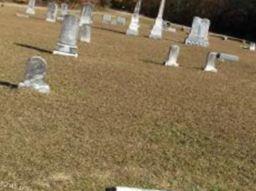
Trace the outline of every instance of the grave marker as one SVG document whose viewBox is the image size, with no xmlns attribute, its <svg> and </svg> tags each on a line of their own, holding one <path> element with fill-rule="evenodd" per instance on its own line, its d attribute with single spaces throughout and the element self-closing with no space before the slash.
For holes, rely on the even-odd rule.
<svg viewBox="0 0 256 191">
<path fill-rule="evenodd" d="M 29 0 L 26 11 L 26 14 L 33 15 L 35 15 L 35 6 L 36 0 Z"/>
<path fill-rule="evenodd" d="M 85 24 L 90 25 L 92 22 L 92 16 L 93 8 L 93 4 L 89 3 L 86 3 L 83 7 L 81 12 L 80 21 L 79 25 L 81 26 Z"/>
<path fill-rule="evenodd" d="M 163 27 L 163 16 L 165 5 L 166 0 L 162 0 L 161 3 L 159 10 L 158 15 L 155 21 L 155 23 L 152 29 L 150 34 L 150 38 L 155 39 L 162 39 Z"/>
<path fill-rule="evenodd" d="M 48 4 L 48 8 L 46 16 L 46 21 L 51 22 L 56 22 L 58 10 L 58 5 L 54 2 L 49 2 Z"/>
<path fill-rule="evenodd" d="M 70 15 L 66 15 L 62 24 L 61 33 L 56 48 L 53 53 L 54 54 L 77 57 L 78 56 L 77 49 L 77 40 L 79 29 L 79 20 L 76 16 Z"/>
<path fill-rule="evenodd" d="M 180 52 L 180 47 L 176 45 L 172 45 L 169 52 L 169 56 L 166 62 L 165 61 L 165 66 L 169 66 L 178 67 L 179 65 L 177 62 L 178 57 Z"/>
<path fill-rule="evenodd" d="M 202 19 L 198 17 L 194 17 L 193 21 L 192 28 L 188 37 L 185 42 L 185 44 L 196 45 L 205 47 L 209 46 L 208 36 L 210 24 L 210 20 L 206 19 Z"/>
<path fill-rule="evenodd" d="M 19 88 L 31 88 L 41 93 L 48 93 L 50 92 L 50 88 L 49 85 L 44 82 L 44 78 L 46 74 L 46 67 L 47 63 L 46 62 L 42 57 L 38 56 L 34 56 L 27 61 L 27 64 L 25 74 L 25 80 L 18 85 Z"/>
</svg>

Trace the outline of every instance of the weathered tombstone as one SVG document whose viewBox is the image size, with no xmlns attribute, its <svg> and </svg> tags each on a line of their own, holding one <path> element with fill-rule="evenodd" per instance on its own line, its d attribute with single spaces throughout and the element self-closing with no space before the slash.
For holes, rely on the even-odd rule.
<svg viewBox="0 0 256 191">
<path fill-rule="evenodd" d="M 44 78 L 46 74 L 46 67 L 47 63 L 46 62 L 42 57 L 38 56 L 34 56 L 29 59 L 27 63 L 25 75 L 25 79 L 23 82 L 19 83 L 19 88 L 31 88 L 41 93 L 48 93 L 50 92 L 50 88 L 49 85 L 44 82 Z"/>
<path fill-rule="evenodd" d="M 140 26 L 139 23 L 139 15 L 141 7 L 142 1 L 143 0 L 138 0 L 133 14 L 131 20 L 129 27 L 126 33 L 128 35 L 136 36 L 139 34 L 139 30 L 138 32 Z"/>
<path fill-rule="evenodd" d="M 61 21 L 65 18 L 63 17 L 68 14 L 68 4 L 66 3 L 61 3 L 60 17 L 59 15 L 58 20 L 62 20 Z"/>
<path fill-rule="evenodd" d="M 228 37 L 224 35 L 223 38 L 224 41 L 228 40 Z"/>
<path fill-rule="evenodd" d="M 93 8 L 93 4 L 89 3 L 88 3 L 84 4 L 84 5 L 81 12 L 80 21 L 79 25 L 81 26 L 85 24 L 90 25 L 92 22 L 92 16 Z"/>
<path fill-rule="evenodd" d="M 26 11 L 26 13 L 30 15 L 34 15 L 35 13 L 35 6 L 36 0 L 29 0 Z"/>
<path fill-rule="evenodd" d="M 49 2 L 48 7 L 47 13 L 46 16 L 46 21 L 51 22 L 56 22 L 58 10 L 58 5 L 54 2 Z"/>
<path fill-rule="evenodd" d="M 256 49 L 256 44 L 251 42 L 249 45 L 249 50 L 251 51 L 255 51 Z"/>
<path fill-rule="evenodd" d="M 205 69 L 204 67 L 204 71 L 211 72 L 217 72 L 216 64 L 215 63 L 218 57 L 218 53 L 216 52 L 210 52 L 207 57 Z"/>
<path fill-rule="evenodd" d="M 112 19 L 112 16 L 110 15 L 103 15 L 102 19 L 102 23 L 105 24 L 110 24 Z"/>
<path fill-rule="evenodd" d="M 120 25 L 125 25 L 126 23 L 126 18 L 124 17 L 118 16 L 116 19 L 117 24 Z"/>
<path fill-rule="evenodd" d="M 90 43 L 91 41 L 91 27 L 92 26 L 85 24 L 81 26 L 80 29 L 80 41 Z"/>
<path fill-rule="evenodd" d="M 57 54 L 67 56 L 71 56 L 76 57 L 78 56 L 77 49 L 77 40 L 79 29 L 79 20 L 76 16 L 70 15 L 66 15 L 62 24 L 61 33 L 56 48 L 53 53 L 53 54 Z"/>
<path fill-rule="evenodd" d="M 159 10 L 158 15 L 155 21 L 155 23 L 152 29 L 150 34 L 150 38 L 155 39 L 162 39 L 163 27 L 163 16 L 165 5 L 166 0 L 161 0 L 161 4 Z"/>
<path fill-rule="evenodd" d="M 177 62 L 178 57 L 180 52 L 180 47 L 176 45 L 172 45 L 169 52 L 169 56 L 166 62 L 165 61 L 165 66 L 169 66 L 178 67 L 179 65 Z"/>
<path fill-rule="evenodd" d="M 208 36 L 210 24 L 210 20 L 206 19 L 202 19 L 198 17 L 194 17 L 191 31 L 188 37 L 185 42 L 186 44 L 195 45 L 206 47 L 209 46 Z"/>
</svg>

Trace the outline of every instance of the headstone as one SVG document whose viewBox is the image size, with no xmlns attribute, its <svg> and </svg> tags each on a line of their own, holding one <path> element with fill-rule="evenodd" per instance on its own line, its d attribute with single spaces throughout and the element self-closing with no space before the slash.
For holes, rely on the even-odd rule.
<svg viewBox="0 0 256 191">
<path fill-rule="evenodd" d="M 155 39 L 162 39 L 163 27 L 163 16 L 165 5 L 166 0 L 161 0 L 161 4 L 159 10 L 158 15 L 155 21 L 155 23 L 152 29 L 150 34 L 150 38 Z"/>
<path fill-rule="evenodd" d="M 218 57 L 218 53 L 216 52 L 210 52 L 208 55 L 206 62 L 206 67 L 205 65 L 204 71 L 211 72 L 217 72 L 216 64 L 215 63 Z"/>
<path fill-rule="evenodd" d="M 166 62 L 165 61 L 165 66 L 169 66 L 178 67 L 179 65 L 177 62 L 178 57 L 180 52 L 180 47 L 176 45 L 172 45 L 170 49 L 169 56 Z"/>
<path fill-rule="evenodd" d="M 138 0 L 133 14 L 131 20 L 129 27 L 126 33 L 128 35 L 137 36 L 139 33 L 139 26 L 140 28 L 139 21 L 139 15 L 141 7 L 142 1 L 143 0 Z"/>
<path fill-rule="evenodd" d="M 61 3 L 60 17 L 59 15 L 58 20 L 62 20 L 61 21 L 65 18 L 63 17 L 68 14 L 68 4 L 66 3 Z"/>
<path fill-rule="evenodd" d="M 78 56 L 77 49 L 77 40 L 79 29 L 79 20 L 76 16 L 70 15 L 66 15 L 62 24 L 61 33 L 55 51 L 52 53 L 66 56 L 71 56 L 76 57 Z"/>
<path fill-rule="evenodd" d="M 48 7 L 47 13 L 46 16 L 46 21 L 51 22 L 56 22 L 58 10 L 58 5 L 54 2 L 49 2 Z"/>
<path fill-rule="evenodd" d="M 50 92 L 50 88 L 49 85 L 44 82 L 44 78 L 46 74 L 46 67 L 47 63 L 46 62 L 42 57 L 38 56 L 33 56 L 35 57 L 30 58 L 27 63 L 25 75 L 25 79 L 23 82 L 19 83 L 19 88 L 31 88 L 41 93 L 48 93 Z"/>
<path fill-rule="evenodd" d="M 92 42 L 91 41 L 91 26 L 86 24 L 85 24 L 81 26 L 80 29 L 80 41 L 88 43 Z"/>
<path fill-rule="evenodd" d="M 105 24 L 110 24 L 112 19 L 112 16 L 110 15 L 103 15 L 102 19 L 102 23 Z"/>
<path fill-rule="evenodd" d="M 35 15 L 35 6 L 36 0 L 29 0 L 26 11 L 26 14 L 33 15 Z"/>
<path fill-rule="evenodd" d="M 125 25 L 126 23 L 126 18 L 124 17 L 118 16 L 116 19 L 117 24 L 120 25 Z"/>
<path fill-rule="evenodd" d="M 256 44 L 251 42 L 249 45 L 249 50 L 251 51 L 255 51 L 256 49 Z"/>
<path fill-rule="evenodd" d="M 89 3 L 86 3 L 83 7 L 81 12 L 80 21 L 79 25 L 81 26 L 85 24 L 87 24 L 87 25 L 92 23 L 92 16 L 93 8 L 93 4 Z"/>
<path fill-rule="evenodd" d="M 224 35 L 223 38 L 224 41 L 228 40 L 228 37 Z"/>
<path fill-rule="evenodd" d="M 193 21 L 192 28 L 188 37 L 185 42 L 186 44 L 195 45 L 206 47 L 209 46 L 208 36 L 210 24 L 210 20 L 206 19 L 202 19 L 198 17 L 194 17 Z"/>
</svg>

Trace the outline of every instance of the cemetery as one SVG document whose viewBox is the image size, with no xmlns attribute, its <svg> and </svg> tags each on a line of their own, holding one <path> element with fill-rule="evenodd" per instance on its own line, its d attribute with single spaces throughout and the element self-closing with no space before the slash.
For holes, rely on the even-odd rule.
<svg viewBox="0 0 256 191">
<path fill-rule="evenodd" d="M 189 191 L 256 190 L 256 60 L 255 43 L 224 34 L 212 33 L 211 26 L 215 24 L 208 19 L 194 15 L 191 19 L 191 26 L 185 26 L 164 20 L 165 6 L 168 0 L 159 0 L 159 9 L 154 19 L 141 15 L 143 0 L 136 1 L 132 13 L 99 8 L 91 1 L 76 7 L 67 2 L 49 1 L 46 6 L 38 6 L 36 0 L 30 0 L 24 4 L 4 3 L 0 8 L 0 102 L 0 190 L 51 191 Z"/>
</svg>

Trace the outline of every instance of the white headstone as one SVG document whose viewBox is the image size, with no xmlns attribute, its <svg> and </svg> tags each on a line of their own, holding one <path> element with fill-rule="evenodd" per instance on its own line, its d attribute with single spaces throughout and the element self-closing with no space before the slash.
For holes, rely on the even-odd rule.
<svg viewBox="0 0 256 191">
<path fill-rule="evenodd" d="M 103 15 L 102 19 L 102 23 L 105 24 L 110 24 L 112 19 L 112 16 L 110 15 Z"/>
<path fill-rule="evenodd" d="M 166 66 L 170 66 L 177 67 L 180 65 L 177 63 L 177 61 L 180 51 L 180 47 L 176 45 L 172 45 L 170 49 L 169 56 L 166 62 L 165 63 Z"/>
<path fill-rule="evenodd" d="M 36 0 L 29 0 L 26 11 L 26 13 L 30 15 L 34 15 L 35 13 L 35 6 Z"/>
<path fill-rule="evenodd" d="M 71 56 L 76 57 L 78 56 L 77 49 L 77 40 L 79 29 L 79 20 L 76 16 L 70 15 L 66 15 L 62 24 L 61 34 L 60 35 L 59 40 L 56 47 L 55 52 L 54 50 L 53 54 L 57 54 L 67 56 Z"/>
<path fill-rule="evenodd" d="M 44 78 L 46 73 L 46 67 L 47 63 L 46 62 L 43 58 L 38 56 L 33 56 L 35 57 L 30 58 L 27 63 L 25 75 L 25 79 L 23 82 L 19 83 L 19 88 L 31 88 L 41 93 L 48 93 L 50 92 L 50 88 L 49 85 L 44 82 Z"/>
<path fill-rule="evenodd" d="M 46 16 L 46 21 L 51 22 L 56 22 L 58 10 L 58 5 L 54 2 L 49 2 L 48 4 L 48 8 Z"/>
<path fill-rule="evenodd" d="M 158 15 L 155 21 L 155 23 L 152 29 L 150 34 L 150 38 L 157 39 L 162 39 L 163 27 L 163 16 L 165 5 L 166 0 L 161 0 L 161 4 L 160 6 Z"/>
<path fill-rule="evenodd" d="M 92 16 L 93 8 L 93 4 L 89 3 L 86 3 L 83 7 L 81 12 L 80 21 L 79 25 L 81 26 L 85 24 L 87 24 L 87 25 L 92 23 Z"/>
<path fill-rule="evenodd" d="M 139 26 L 140 28 L 139 21 L 139 15 L 141 7 L 142 1 L 143 0 L 138 0 L 133 14 L 131 20 L 129 27 L 126 33 L 128 35 L 137 36 L 139 33 Z"/>
<path fill-rule="evenodd" d="M 81 26 L 80 29 L 80 41 L 88 43 L 92 42 L 91 41 L 91 26 L 86 24 L 85 24 Z"/>
<path fill-rule="evenodd" d="M 68 4 L 66 3 L 61 3 L 60 16 L 59 15 L 58 20 L 63 20 L 65 15 L 69 14 L 68 13 Z"/>
<path fill-rule="evenodd" d="M 218 56 L 218 53 L 216 52 L 210 52 L 207 57 L 205 69 L 204 67 L 204 71 L 211 72 L 217 72 L 216 64 L 215 64 L 217 60 Z"/>
<path fill-rule="evenodd" d="M 192 28 L 188 37 L 185 42 L 186 44 L 195 45 L 206 47 L 209 46 L 208 36 L 210 24 L 210 20 L 206 19 L 202 19 L 198 17 L 194 17 L 193 21 Z"/>
</svg>

